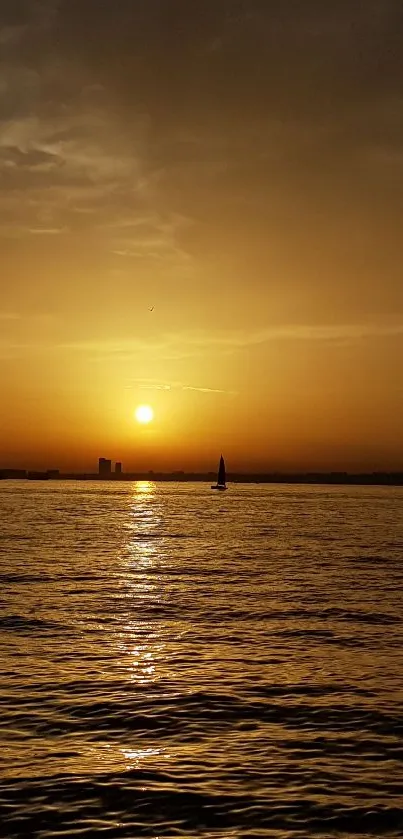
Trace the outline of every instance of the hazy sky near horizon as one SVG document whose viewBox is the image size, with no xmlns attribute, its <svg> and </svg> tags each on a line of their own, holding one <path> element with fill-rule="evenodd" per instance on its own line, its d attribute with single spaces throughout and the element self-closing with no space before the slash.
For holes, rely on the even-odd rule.
<svg viewBox="0 0 403 839">
<path fill-rule="evenodd" d="M 92 469 L 99 455 L 121 459 L 128 468 L 214 468 L 222 449 L 231 468 L 403 468 L 403 287 L 401 247 L 403 224 L 403 6 L 400 0 L 303 0 L 2 0 L 0 11 L 0 464 Z M 133 420 L 133 410 L 143 401 L 155 407 L 155 423 L 142 429 Z"/>
</svg>

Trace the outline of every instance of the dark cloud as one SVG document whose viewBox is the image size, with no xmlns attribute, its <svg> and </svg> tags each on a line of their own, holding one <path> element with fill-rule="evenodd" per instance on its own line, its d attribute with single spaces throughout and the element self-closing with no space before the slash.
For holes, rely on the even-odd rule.
<svg viewBox="0 0 403 839">
<path fill-rule="evenodd" d="M 1 7 L 0 18 L 0 23 L 2 27 L 13 26 L 24 26 L 32 22 L 37 20 L 38 15 L 44 8 L 45 4 L 31 0 L 3 0 Z"/>
<path fill-rule="evenodd" d="M 393 232 L 400 222 L 403 163 L 402 53 L 403 7 L 397 0 L 342 0 L 336 3 L 282 0 L 76 0 L 3 2 L 0 15 L 0 37 L 4 53 L 3 85 L 0 91 L 0 174 L 2 181 L 0 216 L 7 231 L 21 213 L 21 197 L 25 193 L 24 228 L 112 230 L 101 243 L 114 254 L 135 259 L 170 254 L 224 263 L 231 278 L 236 269 L 239 284 L 269 275 L 274 264 L 283 269 L 284 283 L 298 282 L 288 256 L 291 250 L 303 256 L 311 269 L 300 283 L 312 283 L 319 294 L 324 276 L 341 275 L 340 284 L 351 282 L 352 266 L 364 261 L 362 241 L 370 252 L 376 231 L 388 221 L 385 282 L 397 296 L 396 272 L 398 239 Z M 326 270 L 329 250 L 337 256 Z M 126 223 L 128 217 L 137 225 L 135 234 Z M 376 258 L 367 258 L 370 277 Z"/>
<path fill-rule="evenodd" d="M 387 88 L 398 89 L 401 70 L 401 44 L 402 10 L 400 3 L 392 0 L 383 3 L 350 1 L 330 4 L 314 2 L 247 2 L 199 0 L 189 3 L 185 0 L 134 2 L 97 2 L 93 0 L 67 0 L 59 6 L 57 37 L 67 50 L 71 50 L 96 73 L 127 94 L 132 94 L 160 110 L 163 105 L 192 110 L 196 107 L 237 108 L 240 102 L 251 109 L 276 107 L 281 111 L 301 107 L 323 108 L 346 97 L 350 100 Z"/>
</svg>

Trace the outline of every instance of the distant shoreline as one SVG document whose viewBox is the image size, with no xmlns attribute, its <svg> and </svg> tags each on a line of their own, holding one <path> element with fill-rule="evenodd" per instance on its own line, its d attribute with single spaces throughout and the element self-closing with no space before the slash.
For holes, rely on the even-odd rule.
<svg viewBox="0 0 403 839">
<path fill-rule="evenodd" d="M 403 486 L 403 472 L 382 472 L 360 473 L 332 472 L 323 473 L 319 472 L 308 472 L 306 473 L 249 473 L 228 473 L 227 478 L 227 483 L 254 484 L 305 484 L 398 486 Z M 106 476 L 95 473 L 63 473 L 52 470 L 42 472 L 30 470 L 2 469 L 0 473 L 0 480 L 31 480 L 72 481 L 131 482 L 137 481 L 160 482 L 203 482 L 210 483 L 216 476 L 216 472 L 204 473 L 188 473 L 182 472 L 162 473 L 156 472 L 111 474 Z"/>
</svg>

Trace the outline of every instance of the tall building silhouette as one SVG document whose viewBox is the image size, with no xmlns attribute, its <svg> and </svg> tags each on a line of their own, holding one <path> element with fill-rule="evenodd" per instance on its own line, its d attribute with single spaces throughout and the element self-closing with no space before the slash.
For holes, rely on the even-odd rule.
<svg viewBox="0 0 403 839">
<path fill-rule="evenodd" d="M 103 477 L 106 477 L 111 475 L 111 459 L 99 458 L 99 475 Z"/>
<path fill-rule="evenodd" d="M 116 462 L 115 467 L 115 474 L 117 475 L 121 475 L 122 473 L 122 463 L 120 462 Z"/>
</svg>

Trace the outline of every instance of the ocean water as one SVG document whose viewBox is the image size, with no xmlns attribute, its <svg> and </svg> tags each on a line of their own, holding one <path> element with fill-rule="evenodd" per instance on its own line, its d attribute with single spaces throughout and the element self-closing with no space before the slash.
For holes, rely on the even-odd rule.
<svg viewBox="0 0 403 839">
<path fill-rule="evenodd" d="M 232 485 L 227 493 L 213 493 L 206 484 L 0 482 L 0 487 L 0 835 L 7 837 L 210 837 L 216 839 L 388 836 L 403 837 L 403 488 Z"/>
</svg>

